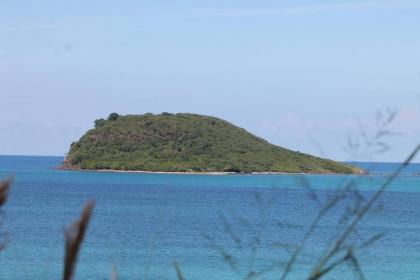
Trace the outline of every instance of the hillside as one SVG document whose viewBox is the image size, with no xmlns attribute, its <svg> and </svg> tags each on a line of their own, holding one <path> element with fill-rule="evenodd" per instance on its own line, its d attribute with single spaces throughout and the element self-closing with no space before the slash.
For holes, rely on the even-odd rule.
<svg viewBox="0 0 420 280">
<path fill-rule="evenodd" d="M 72 169 L 103 170 L 101 169 L 177 172 L 261 172 L 309 173 L 360 173 L 361 170 L 351 166 L 293 151 L 271 144 L 264 140 L 251 134 L 245 130 L 218 118 L 193 114 L 174 114 L 164 113 L 157 115 L 150 114 L 121 116 L 113 112 L 107 120 L 101 119 L 95 121 L 95 128 L 90 130 L 81 137 L 79 141 L 73 143 L 61 168 Z"/>
</svg>

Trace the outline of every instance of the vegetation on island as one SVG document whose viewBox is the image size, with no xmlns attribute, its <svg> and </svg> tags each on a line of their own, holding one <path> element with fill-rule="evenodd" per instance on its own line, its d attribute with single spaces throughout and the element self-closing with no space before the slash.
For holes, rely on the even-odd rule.
<svg viewBox="0 0 420 280">
<path fill-rule="evenodd" d="M 272 172 L 297 173 L 362 173 L 360 169 L 349 165 L 289 150 L 272 144 L 226 121 L 214 117 L 184 113 L 174 114 L 166 113 L 158 114 L 130 115 L 122 116 L 116 113 L 111 113 L 107 119 L 100 119 L 95 121 L 95 128 L 90 130 L 81 137 L 79 141 L 72 143 L 62 167 L 70 169 L 145 171 L 180 172 Z"/>
</svg>

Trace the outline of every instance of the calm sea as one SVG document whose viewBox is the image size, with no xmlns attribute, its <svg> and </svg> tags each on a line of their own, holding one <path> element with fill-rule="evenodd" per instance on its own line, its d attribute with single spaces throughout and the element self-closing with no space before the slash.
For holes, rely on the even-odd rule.
<svg viewBox="0 0 420 280">
<path fill-rule="evenodd" d="M 334 194 L 336 189 L 354 179 L 354 176 L 312 175 L 176 175 L 61 171 L 54 169 L 63 159 L 59 157 L 0 156 L 0 177 L 13 175 L 15 179 L 9 200 L 3 212 L 1 232 L 8 240 L 7 248 L 0 253 L 0 279 L 60 279 L 63 256 L 63 228 L 78 216 L 86 199 L 95 199 L 97 204 L 78 263 L 76 279 L 109 279 L 112 267 L 116 268 L 118 279 L 177 279 L 173 263 L 177 262 L 186 279 L 243 279 L 248 272 L 268 271 L 260 279 L 278 279 L 291 248 L 299 244 L 306 229 L 319 211 L 319 205 Z M 377 234 L 384 234 L 380 240 L 365 248 L 355 249 L 355 254 L 367 279 L 420 279 L 420 164 L 411 164 L 392 185 L 362 223 L 347 245 L 364 243 Z M 325 247 L 343 227 L 338 223 L 345 208 L 352 206 L 344 201 L 326 215 L 309 241 L 289 279 L 304 279 Z M 398 165 L 387 163 L 359 163 L 362 167 L 372 170 L 374 174 L 357 179 L 357 187 L 366 200 Z M 358 279 L 352 266 L 346 263 L 325 279 Z"/>
</svg>

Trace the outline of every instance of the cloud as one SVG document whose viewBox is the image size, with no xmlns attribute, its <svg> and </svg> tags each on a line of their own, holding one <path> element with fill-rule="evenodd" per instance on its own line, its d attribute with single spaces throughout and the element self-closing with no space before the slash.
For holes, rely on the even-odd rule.
<svg viewBox="0 0 420 280">
<path fill-rule="evenodd" d="M 399 110 L 396 118 L 394 122 L 394 126 L 398 128 L 406 130 L 406 132 L 413 131 L 417 132 L 420 131 L 420 111 L 415 109 L 416 108 L 404 108 Z"/>
<path fill-rule="evenodd" d="M 277 16 L 297 14 L 314 14 L 327 12 L 344 11 L 348 11 L 365 10 L 370 8 L 379 6 L 383 6 L 390 3 L 390 1 L 366 1 L 364 2 L 354 2 L 334 4 L 316 5 L 312 5 L 292 7 L 283 8 L 277 9 L 255 10 L 247 10 L 227 11 L 217 12 L 206 14 L 209 16 L 240 17 L 245 17 L 268 16 Z"/>
</svg>

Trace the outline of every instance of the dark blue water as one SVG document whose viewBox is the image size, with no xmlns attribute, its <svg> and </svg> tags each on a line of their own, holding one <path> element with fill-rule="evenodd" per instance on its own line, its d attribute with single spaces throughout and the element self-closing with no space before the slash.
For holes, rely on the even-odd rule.
<svg viewBox="0 0 420 280">
<path fill-rule="evenodd" d="M 360 178 L 354 176 L 310 175 L 225 175 L 221 176 L 114 173 L 63 171 L 53 169 L 61 163 L 61 157 L 34 157 L 0 156 L 0 177 L 14 175 L 15 180 L 9 200 L 4 210 L 4 218 L 1 230 L 7 234 L 8 244 L 6 249 L 0 253 L 0 279 L 60 279 L 64 251 L 63 228 L 78 216 L 85 201 L 94 198 L 97 204 L 81 253 L 77 269 L 76 279 L 108 279 L 114 265 L 120 279 L 176 279 L 173 262 L 177 262 L 187 279 L 243 279 L 248 272 L 269 271 L 259 279 L 278 279 L 292 248 L 300 243 L 304 233 L 327 199 L 335 195 L 335 190 L 354 180 L 364 199 L 368 199 L 398 165 L 364 163 L 360 166 L 371 170 L 374 174 Z M 366 217 L 346 245 L 360 245 L 376 234 L 384 234 L 383 238 L 366 248 L 353 248 L 366 277 L 370 279 L 420 279 L 420 189 L 419 164 L 413 164 L 394 182 Z M 342 229 L 346 222 L 338 223 L 342 214 L 353 200 L 349 199 L 331 209 L 318 226 L 288 279 L 304 279 L 325 248 Z M 325 279 L 358 279 L 351 265 L 345 263 Z"/>
</svg>

